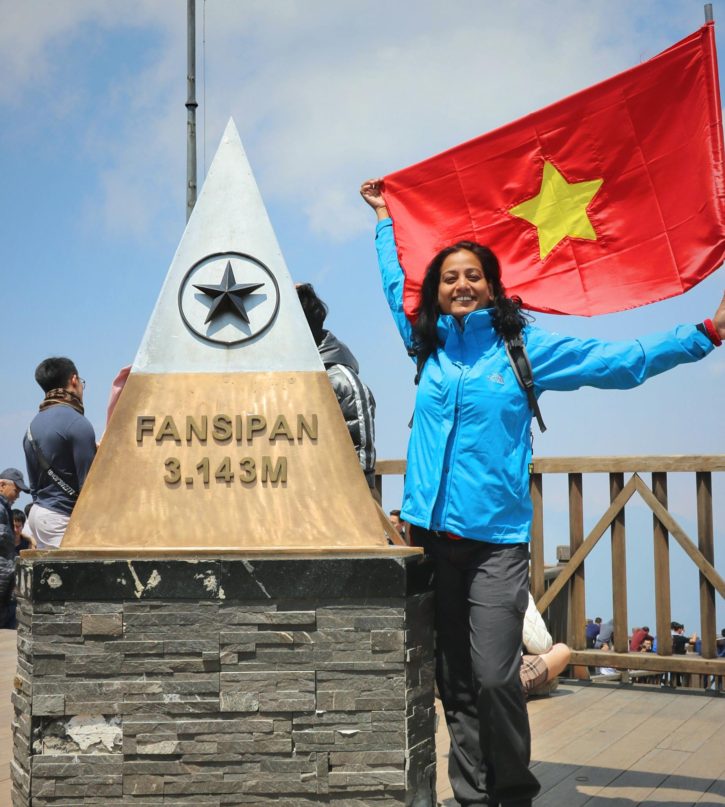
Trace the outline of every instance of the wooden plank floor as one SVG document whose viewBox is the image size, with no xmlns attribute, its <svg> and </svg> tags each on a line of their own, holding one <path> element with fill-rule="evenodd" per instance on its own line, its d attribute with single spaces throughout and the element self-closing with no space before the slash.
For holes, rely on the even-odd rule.
<svg viewBox="0 0 725 807">
<path fill-rule="evenodd" d="M 11 729 L 12 715 L 11 696 L 16 665 L 16 631 L 0 629 L 0 806 L 7 807 L 11 804 L 11 795 L 9 765 L 12 754 L 12 734 Z"/>
<path fill-rule="evenodd" d="M 709 807 L 725 804 L 725 699 L 661 690 L 640 690 L 562 684 L 552 697 L 530 701 L 529 710 L 532 733 L 532 769 L 543 786 L 534 807 L 618 807 L 686 805 Z M 438 757 L 438 797 L 447 807 L 455 805 L 446 775 L 447 738 L 440 714 L 437 739 Z"/>
<path fill-rule="evenodd" d="M 725 697 L 716 698 L 657 690 L 648 691 L 562 684 L 553 696 L 529 703 L 533 740 L 533 768 L 542 785 L 542 791 L 534 807 L 617 807 L 691 805 L 702 807 L 725 806 Z M 0 807 L 10 804 L 9 762 L 12 750 L 10 697 L 14 676 L 16 652 L 14 631 L 0 630 Z M 439 713 L 438 738 L 438 800 L 447 805 L 455 805 L 446 776 L 448 743 L 443 717 Z"/>
</svg>

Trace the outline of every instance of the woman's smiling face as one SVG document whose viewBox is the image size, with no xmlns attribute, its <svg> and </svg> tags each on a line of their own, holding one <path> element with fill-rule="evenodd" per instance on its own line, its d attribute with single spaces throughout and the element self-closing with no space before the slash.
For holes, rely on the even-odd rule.
<svg viewBox="0 0 725 807">
<path fill-rule="evenodd" d="M 493 302 L 480 260 L 474 253 L 466 249 L 462 249 L 447 256 L 441 265 L 438 292 L 438 304 L 443 314 L 450 314 L 459 319 L 474 310 L 489 307 Z"/>
</svg>

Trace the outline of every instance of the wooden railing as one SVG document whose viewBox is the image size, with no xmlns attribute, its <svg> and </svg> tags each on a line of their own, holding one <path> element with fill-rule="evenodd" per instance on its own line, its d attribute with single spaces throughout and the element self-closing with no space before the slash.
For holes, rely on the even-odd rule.
<svg viewBox="0 0 725 807">
<path fill-rule="evenodd" d="M 568 597 L 569 640 L 573 664 L 678 673 L 725 675 L 725 659 L 717 659 L 715 594 L 725 598 L 725 581 L 716 569 L 712 495 L 712 473 L 725 471 L 725 455 L 706 456 L 557 457 L 533 459 L 530 470 L 530 490 L 534 511 L 531 538 L 531 590 L 540 612 L 545 612 L 560 595 Z M 653 529 L 657 654 L 628 654 L 628 628 L 625 507 L 635 494 L 653 511 Z M 684 655 L 672 655 L 669 539 L 671 535 L 699 570 L 701 653 Z M 614 633 L 613 652 L 587 650 L 585 635 L 585 560 L 608 529 L 611 533 L 612 579 Z M 568 478 L 570 558 L 546 587 L 544 559 L 544 476 L 565 473 Z M 668 510 L 668 474 L 672 472 L 695 474 L 693 491 L 697 516 L 697 539 L 693 540 Z M 584 528 L 583 474 L 608 474 L 611 503 L 586 536 Z M 405 460 L 379 461 L 376 470 L 376 484 L 381 492 L 384 475 L 405 475 Z M 651 485 L 647 483 L 641 474 L 651 474 Z"/>
</svg>

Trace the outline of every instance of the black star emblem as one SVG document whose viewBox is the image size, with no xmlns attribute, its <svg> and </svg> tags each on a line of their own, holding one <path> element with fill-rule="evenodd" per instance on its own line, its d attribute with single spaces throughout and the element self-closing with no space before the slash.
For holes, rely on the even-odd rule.
<svg viewBox="0 0 725 807">
<path fill-rule="evenodd" d="M 243 299 L 264 285 L 264 283 L 237 284 L 234 275 L 230 261 L 228 261 L 224 273 L 221 285 L 214 285 L 194 284 L 195 288 L 210 296 L 213 300 L 206 318 L 205 324 L 216 318 L 225 312 L 237 313 L 248 325 L 249 319 L 244 304 Z"/>
</svg>

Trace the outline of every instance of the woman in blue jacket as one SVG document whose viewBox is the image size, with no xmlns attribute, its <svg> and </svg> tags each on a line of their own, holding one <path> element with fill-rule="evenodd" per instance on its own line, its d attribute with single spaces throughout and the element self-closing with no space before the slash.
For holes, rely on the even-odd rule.
<svg viewBox="0 0 725 807">
<path fill-rule="evenodd" d="M 377 214 L 376 243 L 385 294 L 404 343 L 421 367 L 408 453 L 402 518 L 412 525 L 414 538 L 433 559 L 436 583 L 437 681 L 450 735 L 449 778 L 458 803 L 471 806 L 529 807 L 540 786 L 530 770 L 530 732 L 524 698 L 519 683 L 522 624 L 528 598 L 528 545 L 532 511 L 528 488 L 531 410 L 511 368 L 503 340 L 522 335 L 533 369 L 536 396 L 545 390 L 573 390 L 585 385 L 626 390 L 671 367 L 705 357 L 725 335 L 725 296 L 714 318 L 696 326 L 685 325 L 663 334 L 617 343 L 575 339 L 547 333 L 528 324 L 517 300 L 506 297 L 497 259 L 491 250 L 473 242 L 462 242 L 442 250 L 429 264 L 422 287 L 419 314 L 413 327 L 403 311 L 403 273 L 398 261 L 392 224 L 381 191 L 381 179 L 364 182 L 360 193 Z"/>
</svg>

